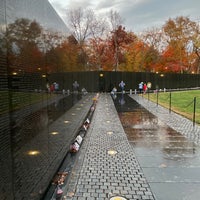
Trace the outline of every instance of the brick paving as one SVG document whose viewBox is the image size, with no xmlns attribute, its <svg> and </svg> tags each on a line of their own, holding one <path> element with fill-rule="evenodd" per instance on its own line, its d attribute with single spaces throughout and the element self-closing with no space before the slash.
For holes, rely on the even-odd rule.
<svg viewBox="0 0 200 200">
<path fill-rule="evenodd" d="M 71 200 L 105 200 L 110 199 L 115 196 L 120 196 L 130 200 L 133 199 L 155 200 L 153 194 L 138 162 L 135 157 L 133 148 L 129 143 L 120 121 L 112 99 L 110 94 L 100 94 L 90 127 L 79 152 L 73 168 L 69 176 L 70 176 L 66 185 L 62 187 L 63 191 L 62 200 L 66 199 Z M 132 98 L 157 117 L 163 122 L 178 132 L 184 135 L 188 138 L 196 143 L 196 144 L 200 142 L 200 127 L 189 120 L 169 110 L 149 101 L 141 96 L 137 95 L 129 95 Z M 110 150 L 117 154 L 114 155 L 107 154 Z"/>
<path fill-rule="evenodd" d="M 78 157 L 70 174 L 70 177 L 67 185 L 62 188 L 64 192 L 63 191 L 62 199 L 78 200 L 102 200 L 109 199 L 115 196 L 120 196 L 130 200 L 131 199 L 153 200 L 155 199 L 146 180 L 137 160 L 136 160 L 133 148 L 129 143 L 123 128 L 121 124 L 112 99 L 110 95 L 101 93 L 99 97 L 95 112 L 89 129 L 79 152 L 78 153 Z M 109 151 L 116 154 L 108 154 Z"/>
</svg>

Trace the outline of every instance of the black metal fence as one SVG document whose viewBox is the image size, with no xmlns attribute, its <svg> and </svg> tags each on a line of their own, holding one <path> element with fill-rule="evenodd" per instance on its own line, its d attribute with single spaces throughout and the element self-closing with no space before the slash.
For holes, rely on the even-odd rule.
<svg viewBox="0 0 200 200">
<path fill-rule="evenodd" d="M 199 92 L 200 87 L 196 87 L 194 88 L 181 88 L 177 89 L 163 90 L 160 92 L 158 90 L 152 91 L 148 90 L 147 93 L 147 97 L 149 101 L 150 99 L 150 93 L 153 93 L 153 91 L 155 96 L 156 94 L 156 104 L 157 106 L 160 104 L 162 105 L 163 101 L 165 106 L 169 111 L 170 114 L 172 110 L 175 105 L 171 102 L 173 102 L 173 92 L 179 91 L 183 90 L 185 92 L 191 90 L 198 90 Z M 195 95 L 191 98 L 187 100 L 189 101 L 185 101 L 184 105 L 182 107 L 186 109 L 188 108 L 191 112 L 185 113 L 185 117 L 188 117 L 193 123 L 193 128 L 197 122 L 199 125 L 199 119 L 196 119 L 196 114 L 198 113 L 199 109 L 199 96 L 198 94 L 198 99 Z M 162 93 L 163 91 L 167 96 L 164 97 L 166 98 L 163 98 Z M 173 112 L 177 112 L 179 111 L 175 111 Z M 184 115 L 183 112 L 182 114 Z M 181 112 L 180 110 L 179 112 Z M 169 106 L 166 106 L 167 105 Z M 192 117 L 189 117 L 190 116 Z"/>
</svg>

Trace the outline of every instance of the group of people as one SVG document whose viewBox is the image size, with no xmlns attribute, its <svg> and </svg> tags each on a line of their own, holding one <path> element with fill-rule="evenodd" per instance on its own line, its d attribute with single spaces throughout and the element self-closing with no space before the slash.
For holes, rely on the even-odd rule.
<svg viewBox="0 0 200 200">
<path fill-rule="evenodd" d="M 59 84 L 56 82 L 52 83 L 50 86 L 48 82 L 46 86 L 49 93 L 57 92 L 59 89 Z"/>
<path fill-rule="evenodd" d="M 146 94 L 147 88 L 147 84 L 142 82 L 140 82 L 139 85 L 139 93 L 143 93 L 142 92 L 145 94 Z"/>
<path fill-rule="evenodd" d="M 50 93 L 52 92 L 55 92 L 59 90 L 59 84 L 55 82 L 54 83 L 50 85 L 48 83 L 47 88 Z M 146 83 L 142 82 L 140 82 L 138 86 L 139 92 L 140 93 L 141 93 L 145 94 L 148 88 Z M 124 81 L 122 79 L 118 86 L 120 89 L 123 95 L 125 92 L 125 85 L 126 85 Z M 73 85 L 72 83 L 73 88 L 73 92 L 77 93 L 79 90 L 79 83 L 76 81 L 74 81 Z M 116 95 L 117 91 L 117 87 L 115 86 L 114 86 L 111 92 L 112 95 Z M 87 92 L 85 88 L 84 88 L 80 91 L 85 94 L 87 93 Z"/>
<path fill-rule="evenodd" d="M 148 88 L 146 83 L 142 82 L 140 82 L 138 87 L 139 89 L 139 93 L 144 93 L 145 95 Z M 126 85 L 124 81 L 123 80 L 119 83 L 119 87 L 122 93 L 125 93 L 125 85 Z M 115 87 L 114 86 L 111 92 L 111 94 L 116 94 L 117 92 L 117 88 Z"/>
<path fill-rule="evenodd" d="M 126 85 L 123 80 L 119 83 L 119 87 L 123 95 L 124 92 L 125 94 L 125 85 Z M 112 97 L 116 97 L 117 92 L 117 88 L 118 87 L 114 86 L 111 92 L 111 94 L 114 96 Z"/>
<path fill-rule="evenodd" d="M 59 84 L 57 82 L 53 82 L 52 84 L 47 83 L 46 86 L 48 92 L 51 93 L 56 93 L 58 92 L 60 88 L 59 89 Z M 79 84 L 77 81 L 74 81 L 72 85 L 72 89 L 74 93 L 78 93 L 79 91 L 84 95 L 88 94 L 87 93 L 87 90 L 84 88 L 83 87 L 80 91 Z M 65 91 L 65 89 L 63 89 L 62 93 L 65 94 L 67 93 L 68 95 L 70 92 L 70 90 Z"/>
</svg>

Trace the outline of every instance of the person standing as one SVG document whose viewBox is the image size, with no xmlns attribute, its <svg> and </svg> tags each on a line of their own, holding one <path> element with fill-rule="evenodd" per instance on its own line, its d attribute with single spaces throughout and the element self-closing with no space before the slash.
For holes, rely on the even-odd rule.
<svg viewBox="0 0 200 200">
<path fill-rule="evenodd" d="M 78 92 L 79 88 L 79 85 L 77 81 L 76 80 L 73 84 L 73 90 L 74 92 Z"/>
<path fill-rule="evenodd" d="M 139 85 L 139 92 L 141 95 L 143 88 L 143 82 L 140 82 Z"/>
<path fill-rule="evenodd" d="M 54 91 L 57 93 L 59 89 L 59 84 L 56 82 L 53 83 L 54 87 Z"/>
<path fill-rule="evenodd" d="M 147 88 L 146 82 L 145 84 L 144 82 L 143 89 L 143 93 L 146 94 Z"/>
<path fill-rule="evenodd" d="M 123 79 L 119 84 L 120 89 L 121 87 L 121 91 L 123 94 L 125 87 L 125 82 L 124 84 Z"/>
<path fill-rule="evenodd" d="M 112 97 L 115 99 L 117 98 L 117 94 L 116 96 L 117 92 L 117 88 L 114 86 L 111 92 Z"/>
</svg>

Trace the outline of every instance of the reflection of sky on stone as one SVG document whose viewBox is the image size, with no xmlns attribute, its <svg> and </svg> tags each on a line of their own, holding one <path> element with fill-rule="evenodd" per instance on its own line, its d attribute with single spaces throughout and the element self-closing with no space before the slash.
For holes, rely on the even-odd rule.
<svg viewBox="0 0 200 200">
<path fill-rule="evenodd" d="M 199 198 L 199 189 L 200 176 L 199 172 L 200 168 L 200 154 L 199 147 L 179 133 L 167 126 L 154 116 L 143 109 L 136 109 L 132 112 L 119 113 L 120 118 L 130 143 L 133 147 L 136 157 L 153 192 L 158 199 L 168 200 L 170 199 L 177 200 L 184 199 L 191 190 L 193 193 L 192 197 L 187 199 L 195 200 Z"/>
<path fill-rule="evenodd" d="M 129 112 L 127 113 L 120 114 L 120 118 L 125 129 L 127 136 L 129 140 L 134 146 L 138 148 L 156 148 L 162 152 L 163 156 L 167 159 L 171 159 L 178 160 L 186 157 L 190 154 L 194 154 L 196 148 L 194 144 L 186 139 L 186 138 L 172 129 L 167 126 L 159 120 L 151 115 L 143 113 L 138 113 Z"/>
<path fill-rule="evenodd" d="M 18 1 L 11 1 L 7 2 L 7 17 L 8 23 L 12 23 L 18 18 L 26 18 L 31 20 L 35 20 L 42 26 L 49 29 L 50 30 L 59 31 L 65 34 L 67 33 L 68 35 L 69 31 L 69 30 L 65 24 L 57 14 L 53 8 L 52 8 L 51 4 L 46 1 L 39 1 L 25 0 L 22 0 Z"/>
</svg>

